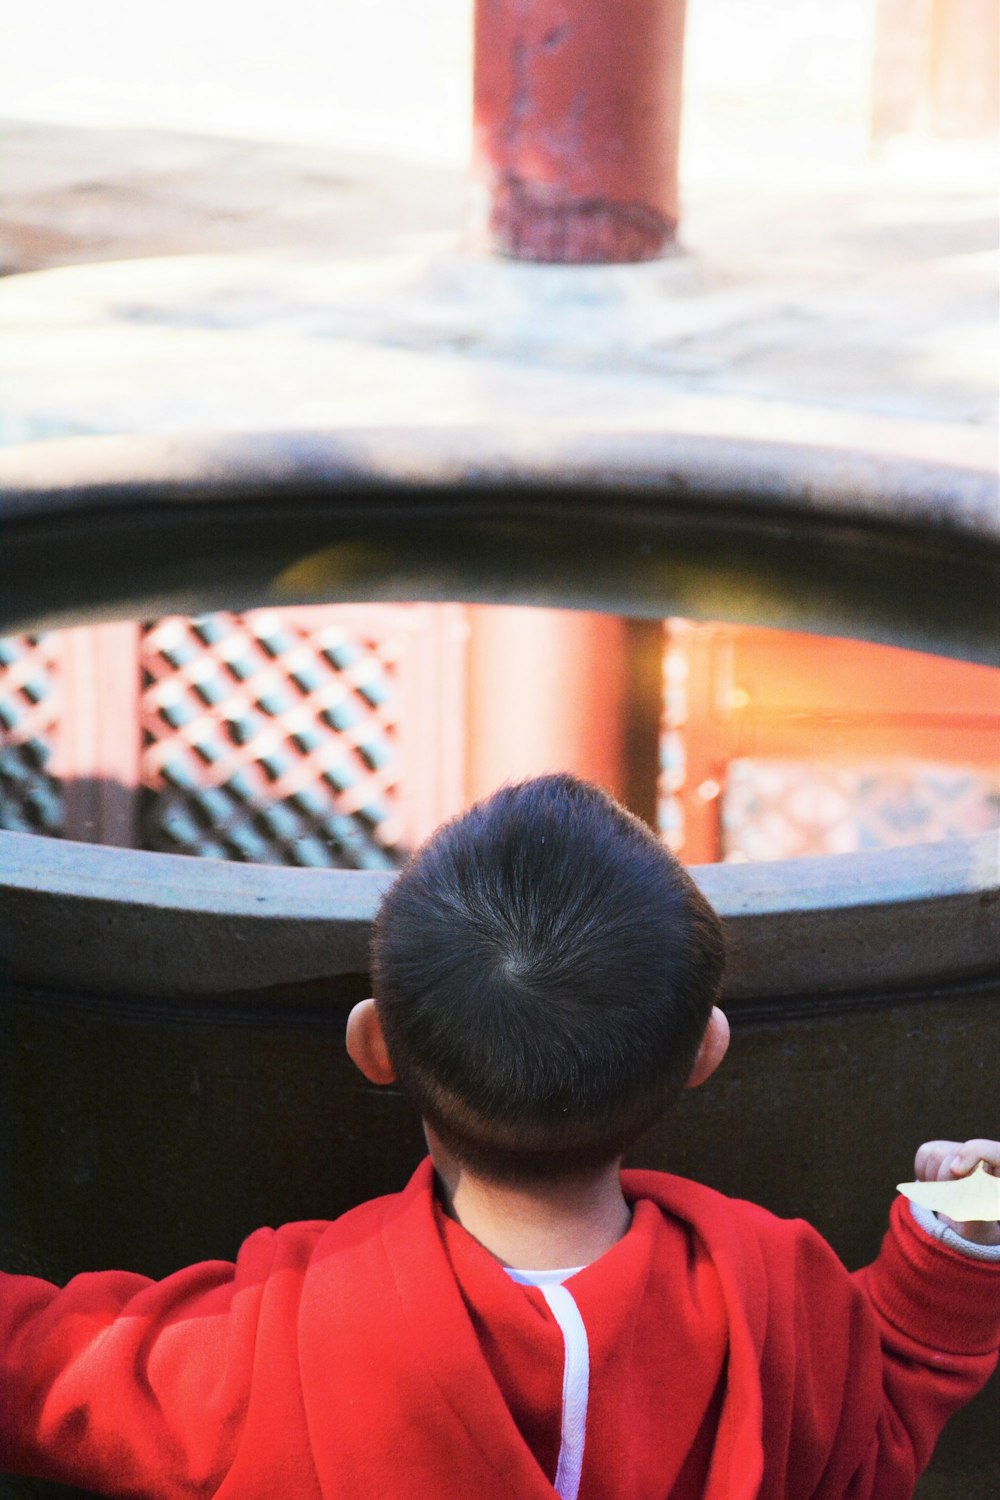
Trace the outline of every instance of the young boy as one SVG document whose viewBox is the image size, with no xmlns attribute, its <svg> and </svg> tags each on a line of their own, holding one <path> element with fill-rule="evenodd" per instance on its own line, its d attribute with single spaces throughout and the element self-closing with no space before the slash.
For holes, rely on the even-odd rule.
<svg viewBox="0 0 1000 1500">
<path fill-rule="evenodd" d="M 0 1279 L 0 1468 L 57 1478 L 113 1495 L 231 1500 L 500 1500 L 905 1500 L 946 1419 L 988 1379 L 1000 1340 L 1000 1225 L 950 1225 L 897 1199 L 879 1259 L 852 1277 L 814 1230 L 674 1176 L 618 1170 L 624 1150 L 684 1089 L 707 1079 L 725 1054 L 729 1028 L 715 1004 L 724 960 L 718 920 L 689 877 L 648 831 L 596 789 L 561 775 L 505 789 L 436 833 L 385 896 L 373 943 L 373 998 L 353 1010 L 346 1038 L 351 1056 L 372 1082 L 402 1086 L 422 1113 L 430 1155 L 402 1193 L 363 1205 L 338 1220 L 257 1231 L 231 1264 L 196 1265 L 159 1283 L 117 1272 L 78 1276 L 63 1291 L 30 1277 Z M 966 1174 L 982 1156 L 1000 1170 L 1000 1142 L 927 1143 L 916 1171 L 931 1180 Z"/>
</svg>

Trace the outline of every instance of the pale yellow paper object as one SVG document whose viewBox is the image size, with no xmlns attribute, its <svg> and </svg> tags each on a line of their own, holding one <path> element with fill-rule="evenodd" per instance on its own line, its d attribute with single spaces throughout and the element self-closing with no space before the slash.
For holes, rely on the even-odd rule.
<svg viewBox="0 0 1000 1500">
<path fill-rule="evenodd" d="M 990 1175 L 986 1161 L 980 1161 L 970 1175 L 948 1181 L 900 1183 L 897 1190 L 919 1206 L 945 1214 L 955 1222 L 990 1221 L 1000 1220 L 1000 1177 Z"/>
</svg>

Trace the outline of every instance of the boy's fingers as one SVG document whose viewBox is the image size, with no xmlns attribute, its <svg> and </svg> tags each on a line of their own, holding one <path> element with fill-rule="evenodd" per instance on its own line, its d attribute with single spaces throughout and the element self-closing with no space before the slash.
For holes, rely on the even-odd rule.
<svg viewBox="0 0 1000 1500">
<path fill-rule="evenodd" d="M 996 1173 L 1000 1166 L 1000 1141 L 977 1138 L 964 1143 L 957 1148 L 945 1165 L 951 1174 L 958 1176 L 964 1175 L 973 1170 L 979 1161 L 985 1160 L 992 1172 Z"/>
<path fill-rule="evenodd" d="M 915 1178 L 920 1181 L 937 1181 L 945 1162 L 951 1159 L 962 1146 L 959 1142 L 943 1140 L 934 1140 L 920 1145 L 915 1158 Z"/>
<path fill-rule="evenodd" d="M 915 1177 L 922 1181 L 944 1181 L 970 1173 L 980 1160 L 986 1160 L 994 1173 L 1000 1173 L 1000 1142 L 984 1138 L 977 1138 L 964 1142 L 937 1140 L 924 1143 L 917 1151 L 915 1161 Z"/>
</svg>

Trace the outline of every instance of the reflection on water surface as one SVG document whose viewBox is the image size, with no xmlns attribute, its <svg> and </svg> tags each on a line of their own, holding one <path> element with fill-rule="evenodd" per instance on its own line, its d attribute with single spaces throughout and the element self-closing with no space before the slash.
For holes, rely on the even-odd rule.
<svg viewBox="0 0 1000 1500">
<path fill-rule="evenodd" d="M 392 869 L 437 822 L 506 780 L 564 767 L 604 784 L 650 823 L 689 862 L 774 859 L 902 845 L 975 833 L 996 826 L 1000 804 L 1000 671 L 885 647 L 723 623 L 659 622 L 570 611 L 415 603 L 323 606 L 106 625 L 0 640 L 0 827 L 142 848 L 254 862 Z"/>
</svg>

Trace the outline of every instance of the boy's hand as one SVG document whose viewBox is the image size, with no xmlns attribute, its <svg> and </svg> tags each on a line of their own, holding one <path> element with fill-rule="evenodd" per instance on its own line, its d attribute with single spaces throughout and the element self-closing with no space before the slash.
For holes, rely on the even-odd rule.
<svg viewBox="0 0 1000 1500">
<path fill-rule="evenodd" d="M 925 1143 L 918 1149 L 915 1159 L 915 1176 L 918 1181 L 943 1182 L 966 1176 L 973 1170 L 979 1161 L 987 1161 L 990 1173 L 1000 1177 L 1000 1142 L 986 1139 L 973 1139 L 964 1143 L 940 1140 Z M 939 1214 L 963 1239 L 982 1245 L 1000 1245 L 1000 1222 L 955 1222 L 943 1214 Z"/>
</svg>

